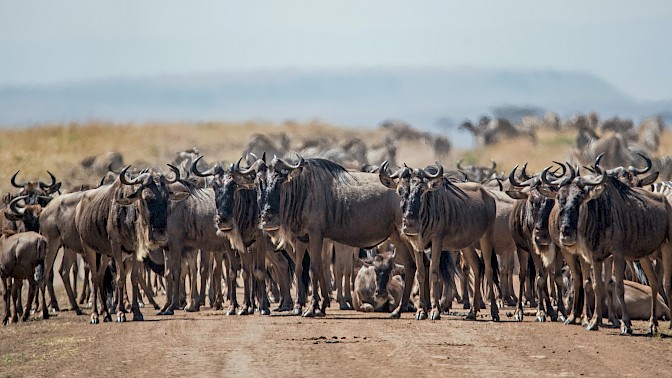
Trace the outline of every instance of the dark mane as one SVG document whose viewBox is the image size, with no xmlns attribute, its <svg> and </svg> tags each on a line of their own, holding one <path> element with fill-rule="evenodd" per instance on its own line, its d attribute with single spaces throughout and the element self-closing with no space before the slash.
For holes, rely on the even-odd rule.
<svg viewBox="0 0 672 378">
<path fill-rule="evenodd" d="M 292 232 L 300 232 L 304 226 L 302 222 L 304 208 L 310 208 L 321 207 L 325 218 L 333 221 L 340 226 L 346 222 L 345 216 L 347 209 L 342 208 L 342 202 L 336 199 L 336 187 L 346 185 L 352 185 L 358 181 L 342 166 L 327 159 L 315 158 L 305 159 L 305 164 L 302 171 L 296 178 L 292 179 L 282 191 L 281 198 L 282 217 L 285 224 L 289 225 Z"/>
</svg>

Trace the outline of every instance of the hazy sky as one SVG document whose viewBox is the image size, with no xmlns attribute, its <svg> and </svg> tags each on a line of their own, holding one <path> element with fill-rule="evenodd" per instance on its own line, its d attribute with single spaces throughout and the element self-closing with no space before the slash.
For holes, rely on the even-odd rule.
<svg viewBox="0 0 672 378">
<path fill-rule="evenodd" d="M 394 66 L 542 68 L 589 71 L 613 83 L 620 89 L 640 99 L 672 99 L 672 1 L 601 1 L 567 0 L 550 2 L 501 0 L 485 1 L 381 1 L 343 0 L 329 2 L 309 0 L 257 1 L 93 1 L 89 0 L 29 1 L 0 0 L 0 84 L 46 83 L 94 78 L 259 69 Z"/>
</svg>

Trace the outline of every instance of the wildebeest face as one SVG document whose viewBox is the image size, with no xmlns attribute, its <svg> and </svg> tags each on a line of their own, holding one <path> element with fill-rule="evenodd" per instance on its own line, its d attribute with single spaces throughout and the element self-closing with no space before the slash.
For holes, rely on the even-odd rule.
<svg viewBox="0 0 672 378">
<path fill-rule="evenodd" d="M 394 253 L 385 253 L 376 255 L 373 259 L 373 264 L 376 276 L 376 285 L 375 296 L 379 298 L 387 298 L 388 294 L 387 287 L 394 268 L 395 268 L 394 257 Z"/>
<path fill-rule="evenodd" d="M 577 233 L 580 209 L 581 205 L 586 202 L 599 197 L 605 188 L 604 184 L 595 186 L 589 185 L 578 185 L 580 181 L 575 181 L 568 185 L 560 188 L 557 195 L 557 199 L 559 208 L 560 232 L 560 241 L 563 246 L 574 246 L 577 241 Z"/>
<path fill-rule="evenodd" d="M 215 193 L 215 201 L 217 210 L 216 223 L 217 228 L 222 231 L 229 231 L 233 229 L 235 225 L 234 218 L 234 212 L 235 194 L 238 187 L 231 174 L 227 174 L 223 176 L 216 178 L 213 186 Z"/>
<path fill-rule="evenodd" d="M 260 197 L 261 223 L 260 225 L 263 230 L 270 231 L 277 230 L 281 224 L 281 213 L 280 215 L 281 196 L 283 185 L 287 184 L 289 180 L 289 176 L 290 172 L 286 170 L 277 171 L 273 169 L 268 169 L 264 182 L 264 188 L 259 190 Z"/>
<path fill-rule="evenodd" d="M 12 222 L 22 222 L 25 231 L 30 231 L 39 232 L 40 228 L 39 217 L 42 210 L 42 206 L 38 204 L 28 204 L 28 201 L 32 196 L 20 196 L 15 198 L 8 204 L 8 208 L 4 214 L 6 219 Z M 27 205 L 23 206 L 19 206 L 19 201 L 22 201 Z"/>
<path fill-rule="evenodd" d="M 403 210 L 402 229 L 403 233 L 410 236 L 417 235 L 420 231 L 420 211 L 423 197 L 427 191 L 427 182 L 421 178 L 415 177 L 409 180 L 408 194 L 403 198 L 401 206 Z"/>
<path fill-rule="evenodd" d="M 533 235 L 534 241 L 537 245 L 546 246 L 551 243 L 551 238 L 548 225 L 551 211 L 555 204 L 555 200 L 542 195 L 536 190 L 532 190 L 529 195 L 528 200 L 532 210 L 533 222 L 534 222 Z"/>
</svg>

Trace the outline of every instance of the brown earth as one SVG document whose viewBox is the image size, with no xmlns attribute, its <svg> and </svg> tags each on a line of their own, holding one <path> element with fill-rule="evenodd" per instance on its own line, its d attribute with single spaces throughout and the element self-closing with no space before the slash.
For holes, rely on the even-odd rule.
<svg viewBox="0 0 672 378">
<path fill-rule="evenodd" d="M 78 316 L 67 310 L 46 321 L 36 320 L 0 328 L 0 376 L 113 376 L 175 375 L 221 376 L 227 374 L 285 376 L 361 376 L 368 373 L 378 376 L 456 375 L 461 376 L 512 374 L 523 376 L 638 375 L 667 375 L 672 364 L 671 343 L 667 321 L 661 323 L 662 334 L 656 337 L 618 336 L 618 330 L 603 328 L 597 332 L 588 332 L 579 326 L 568 326 L 558 323 L 534 323 L 534 316 L 527 316 L 522 324 L 511 321 L 510 310 L 503 310 L 502 323 L 491 323 L 485 310 L 477 322 L 464 321 L 458 314 L 444 316 L 440 321 L 415 321 L 410 314 L 404 314 L 400 320 L 387 319 L 385 314 L 367 314 L 330 308 L 325 318 L 308 319 L 277 314 L 268 317 L 254 316 L 227 316 L 222 312 L 206 308 L 199 313 L 178 312 L 172 317 L 154 316 L 156 311 L 144 308 L 145 322 L 88 324 L 88 316 Z M 642 335 L 646 329 L 646 322 L 634 322 L 635 335 Z"/>
</svg>

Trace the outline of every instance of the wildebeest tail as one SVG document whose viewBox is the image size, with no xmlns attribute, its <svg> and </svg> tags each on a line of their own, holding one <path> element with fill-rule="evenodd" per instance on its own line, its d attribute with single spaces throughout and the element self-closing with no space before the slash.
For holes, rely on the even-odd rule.
<svg viewBox="0 0 672 378">
<path fill-rule="evenodd" d="M 443 251 L 440 258 L 440 262 L 439 269 L 440 267 L 440 272 L 445 283 L 454 290 L 458 290 L 457 289 L 454 279 L 459 278 L 460 275 L 452 258 L 452 253 L 449 251 Z"/>
<path fill-rule="evenodd" d="M 649 285 L 648 280 L 638 260 L 633 263 L 634 269 L 635 271 L 633 272 L 634 274 L 640 282 L 644 285 Z"/>
<path fill-rule="evenodd" d="M 154 272 L 159 275 L 163 276 L 165 271 L 165 265 L 163 264 L 159 264 L 150 259 L 148 255 L 143 258 L 143 262 L 146 267 L 148 267 Z"/>
<path fill-rule="evenodd" d="M 281 253 L 284 259 L 287 261 L 288 265 L 289 273 L 289 277 L 294 277 L 296 268 L 295 262 L 294 261 L 286 251 L 287 250 L 282 249 L 279 253 Z"/>
</svg>

